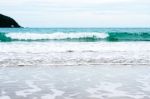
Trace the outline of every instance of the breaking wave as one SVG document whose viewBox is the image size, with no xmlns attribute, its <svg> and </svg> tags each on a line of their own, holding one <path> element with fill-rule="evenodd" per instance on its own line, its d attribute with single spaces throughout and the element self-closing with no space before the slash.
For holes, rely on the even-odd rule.
<svg viewBox="0 0 150 99">
<path fill-rule="evenodd" d="M 29 33 L 23 33 L 12 32 L 8 33 L 0 33 L 0 42 L 4 42 L 21 41 L 28 41 L 26 42 L 35 41 L 40 41 L 38 42 L 47 41 L 68 41 L 85 42 L 89 42 L 106 41 L 150 41 L 150 33 L 137 33 L 121 32 L 107 32 L 109 33 L 101 32 L 102 33 L 94 32 L 88 32 L 84 33 L 86 32 L 70 33 L 59 32 L 51 33 L 33 33 L 27 32 Z"/>
</svg>

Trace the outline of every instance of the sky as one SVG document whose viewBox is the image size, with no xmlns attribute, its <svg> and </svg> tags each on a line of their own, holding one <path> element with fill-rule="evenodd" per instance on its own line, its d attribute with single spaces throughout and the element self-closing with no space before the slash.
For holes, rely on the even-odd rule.
<svg viewBox="0 0 150 99">
<path fill-rule="evenodd" d="M 26 27 L 150 27 L 150 0 L 0 0 L 0 13 L 7 15 L 15 19 L 21 26 Z"/>
</svg>

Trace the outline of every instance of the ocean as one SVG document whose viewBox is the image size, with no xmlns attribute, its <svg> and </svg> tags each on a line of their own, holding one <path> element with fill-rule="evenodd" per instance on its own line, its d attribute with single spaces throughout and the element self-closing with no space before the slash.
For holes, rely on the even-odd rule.
<svg viewBox="0 0 150 99">
<path fill-rule="evenodd" d="M 150 36 L 150 28 L 27 28 L 9 29 L 5 29 L 0 29 L 0 54 L 0 62 L 1 66 L 10 66 L 43 65 L 88 65 L 111 64 L 141 64 L 150 65 L 150 47 L 149 49 L 150 43 L 149 44 Z"/>
<path fill-rule="evenodd" d="M 150 28 L 0 28 L 0 99 L 150 99 L 150 55 Z"/>
</svg>

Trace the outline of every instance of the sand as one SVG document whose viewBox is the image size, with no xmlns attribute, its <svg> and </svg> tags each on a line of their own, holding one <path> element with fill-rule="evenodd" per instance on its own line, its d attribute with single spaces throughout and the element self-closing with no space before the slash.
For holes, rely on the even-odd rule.
<svg viewBox="0 0 150 99">
<path fill-rule="evenodd" d="M 0 70 L 0 99 L 150 99 L 150 67 L 148 66 L 141 66 L 143 65 L 136 66 L 128 65 L 124 66 L 120 65 L 100 65 L 96 66 L 37 66 L 31 66 L 33 67 L 28 66 L 20 67 L 16 66 L 12 67 L 1 67 Z"/>
</svg>

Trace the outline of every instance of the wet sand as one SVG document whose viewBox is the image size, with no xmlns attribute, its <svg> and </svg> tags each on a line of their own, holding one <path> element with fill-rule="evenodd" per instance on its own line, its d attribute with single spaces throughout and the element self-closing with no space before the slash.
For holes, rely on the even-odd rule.
<svg viewBox="0 0 150 99">
<path fill-rule="evenodd" d="M 101 65 L 99 66 L 35 66 L 29 67 L 31 66 L 15 67 L 1 67 L 0 70 L 0 99 L 150 99 L 150 67 L 148 66 L 140 66 L 142 65 L 137 66 L 125 65 L 127 66 L 117 65 Z"/>
</svg>

